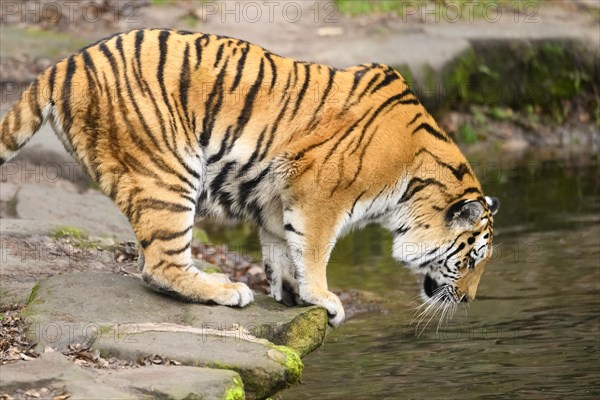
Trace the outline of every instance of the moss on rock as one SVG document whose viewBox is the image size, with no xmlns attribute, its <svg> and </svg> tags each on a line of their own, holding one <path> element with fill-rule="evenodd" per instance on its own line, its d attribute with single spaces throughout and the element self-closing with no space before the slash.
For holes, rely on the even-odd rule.
<svg viewBox="0 0 600 400">
<path fill-rule="evenodd" d="M 281 338 L 278 342 L 296 351 L 302 358 L 306 355 L 322 344 L 325 338 L 327 329 L 328 318 L 326 310 L 322 308 L 315 308 L 299 315 L 289 324 L 287 329 L 282 333 Z"/>
<path fill-rule="evenodd" d="M 285 359 L 284 364 L 286 368 L 287 374 L 287 383 L 291 385 L 299 383 L 302 373 L 304 366 L 300 358 L 300 355 L 292 348 L 286 346 L 276 345 L 271 346 L 276 350 L 285 355 Z"/>
<path fill-rule="evenodd" d="M 244 385 L 241 379 L 235 376 L 232 381 L 232 386 L 227 389 L 223 397 L 223 400 L 244 400 L 245 396 Z"/>
</svg>

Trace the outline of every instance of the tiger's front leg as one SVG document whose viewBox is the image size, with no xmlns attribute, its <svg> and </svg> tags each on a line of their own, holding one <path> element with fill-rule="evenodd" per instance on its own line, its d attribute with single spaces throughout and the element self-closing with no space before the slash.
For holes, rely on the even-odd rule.
<svg viewBox="0 0 600 400">
<path fill-rule="evenodd" d="M 328 290 L 326 267 L 335 243 L 334 232 L 335 222 L 326 220 L 334 214 L 324 215 L 322 208 L 308 206 L 304 208 L 289 208 L 284 213 L 284 226 L 287 242 L 295 268 L 295 276 L 297 280 L 299 298 L 305 303 L 322 306 L 327 310 L 329 317 L 329 324 L 336 327 L 342 323 L 345 317 L 343 305 L 338 296 Z"/>
<path fill-rule="evenodd" d="M 286 239 L 273 234 L 261 227 L 260 232 L 260 236 L 262 251 L 263 263 L 267 277 L 270 283 L 271 294 L 277 301 L 289 306 L 304 305 L 299 295 L 298 283 L 295 274 L 295 266 Z"/>
</svg>

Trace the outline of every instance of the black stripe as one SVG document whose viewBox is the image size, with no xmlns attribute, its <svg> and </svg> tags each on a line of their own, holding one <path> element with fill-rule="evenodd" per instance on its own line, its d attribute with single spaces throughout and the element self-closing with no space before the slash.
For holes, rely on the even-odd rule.
<svg viewBox="0 0 600 400">
<path fill-rule="evenodd" d="M 71 141 L 70 129 L 72 125 L 72 117 L 71 102 L 73 93 L 71 93 L 73 76 L 75 72 L 76 68 L 76 64 L 74 56 L 70 56 L 67 61 L 67 67 L 65 75 L 65 79 L 62 90 L 62 102 L 63 124 L 62 123 L 63 130 Z"/>
<path fill-rule="evenodd" d="M 468 194 L 473 193 L 481 194 L 481 192 L 478 188 L 474 187 L 470 187 L 466 189 L 462 192 L 462 193 L 456 196 L 455 196 L 453 201 L 450 201 L 453 203 L 458 200 L 462 198 L 464 196 Z"/>
<path fill-rule="evenodd" d="M 236 163 L 233 161 L 229 161 L 231 162 L 227 162 L 219 172 L 219 174 L 215 177 L 211 183 L 211 191 L 217 194 L 224 184 L 227 177 L 229 173 Z"/>
<path fill-rule="evenodd" d="M 233 83 L 230 89 L 231 93 L 235 91 L 239 84 L 240 83 L 248 53 L 250 49 L 249 45 L 248 45 L 243 49 L 241 50 L 242 54 L 238 62 L 237 67 L 237 72 Z"/>
<path fill-rule="evenodd" d="M 284 225 L 284 229 L 287 231 L 292 232 L 298 235 L 303 236 L 305 235 L 303 233 L 298 231 L 294 228 L 292 224 L 288 223 Z"/>
<path fill-rule="evenodd" d="M 349 214 L 352 215 L 357 204 L 360 199 L 366 192 L 366 190 L 365 190 L 361 192 L 354 201 Z"/>
<path fill-rule="evenodd" d="M 226 180 L 229 173 L 234 167 L 236 163 L 232 161 L 227 163 L 226 163 L 219 173 L 211 183 L 211 191 L 216 197 L 219 202 L 225 210 L 227 216 L 232 214 L 232 201 L 228 192 L 221 190 Z"/>
<path fill-rule="evenodd" d="M 244 182 L 240 186 L 239 194 L 240 196 L 240 200 L 242 204 L 247 202 L 247 199 L 260 182 L 266 177 L 270 170 L 269 168 L 265 168 L 257 177 L 249 181 Z"/>
<path fill-rule="evenodd" d="M 354 74 L 354 78 L 353 85 L 346 99 L 343 107 L 342 108 L 342 113 L 340 114 L 344 115 L 350 108 L 349 104 L 350 100 L 354 94 L 363 77 L 366 75 L 366 70 L 362 69 L 357 71 Z"/>
<path fill-rule="evenodd" d="M 10 126 L 8 114 L 4 119 L 2 125 L 2 131 L 7 133 L 1 137 L 0 138 L 0 142 L 3 142 L 9 151 L 14 152 L 18 150 L 19 146 L 13 133 L 8 134 L 9 131 L 13 131 L 9 128 Z M 15 110 L 14 112 L 16 112 L 16 108 Z"/>
<path fill-rule="evenodd" d="M 83 50 L 82 55 L 83 59 L 85 68 L 90 70 L 92 73 L 94 79 L 93 80 L 98 87 L 100 84 L 100 82 L 95 65 L 92 59 L 87 50 Z"/>
<path fill-rule="evenodd" d="M 256 98 L 260 90 L 261 85 L 264 78 L 264 59 L 261 59 L 258 75 L 253 85 L 245 97 L 245 101 L 244 106 L 239 116 L 238 115 L 236 130 L 235 130 L 232 142 L 229 147 L 230 149 L 238 138 L 239 138 L 250 119 Z"/>
<path fill-rule="evenodd" d="M 310 130 L 314 129 L 316 125 L 316 121 L 318 114 L 322 109 L 331 90 L 335 79 L 336 70 L 332 68 L 329 68 L 329 72 L 328 81 L 326 88 L 319 104 L 317 108 L 313 113 L 312 119 L 308 126 Z"/>
<path fill-rule="evenodd" d="M 373 94 L 383 88 L 389 85 L 396 80 L 400 79 L 399 78 L 398 74 L 394 71 L 390 69 L 385 72 L 385 77 L 377 86 L 372 89 L 371 94 Z"/>
<path fill-rule="evenodd" d="M 417 158 L 420 154 L 425 153 L 429 155 L 440 165 L 450 170 L 457 180 L 462 181 L 465 175 L 471 175 L 471 171 L 466 163 L 460 163 L 456 168 L 449 164 L 443 161 L 437 156 L 432 153 L 428 150 L 422 147 L 415 155 Z"/>
<path fill-rule="evenodd" d="M 96 150 L 99 137 L 101 116 L 100 103 L 98 96 L 99 81 L 95 83 L 89 68 L 91 67 L 87 66 L 84 69 L 86 74 L 89 98 L 87 110 L 83 118 L 85 126 L 89 129 L 90 137 L 86 151 L 90 159 L 90 169 L 92 173 L 90 175 L 94 177 L 97 182 L 100 178 L 98 155 Z"/>
<path fill-rule="evenodd" d="M 50 73 L 49 82 L 50 92 L 49 96 L 49 100 L 53 105 L 54 103 L 53 97 L 55 81 L 57 70 L 57 66 L 55 63 L 52 68 Z"/>
<path fill-rule="evenodd" d="M 180 78 L 179 92 L 180 96 L 180 102 L 182 107 L 182 111 L 185 116 L 187 122 L 187 126 L 190 127 L 191 125 L 188 112 L 188 93 L 189 93 L 191 77 L 189 59 L 189 44 L 186 44 L 186 46 L 183 57 L 183 61 L 181 69 Z"/>
<path fill-rule="evenodd" d="M 307 92 L 310 81 L 310 65 L 308 64 L 304 64 L 305 68 L 305 79 L 297 100 L 295 106 L 294 110 L 291 116 L 292 120 L 296 115 L 299 109 L 301 103 L 303 99 Z"/>
<path fill-rule="evenodd" d="M 138 87 L 143 93 L 144 86 L 142 83 L 142 75 L 141 56 L 141 52 L 142 44 L 144 40 L 144 31 L 142 30 L 136 31 L 134 49 L 135 47 L 135 62 L 137 68 L 133 68 L 133 64 L 132 66 Z"/>
<path fill-rule="evenodd" d="M 437 186 L 443 189 L 446 189 L 446 185 L 445 185 L 436 179 L 433 178 L 423 179 L 416 177 L 410 180 L 407 186 L 406 190 L 399 201 L 399 203 L 405 202 L 411 199 L 415 194 L 432 185 Z M 413 189 L 413 184 L 416 186 Z"/>
<path fill-rule="evenodd" d="M 288 91 L 291 85 L 291 74 L 288 74 L 287 80 L 283 90 L 282 92 L 282 96 L 288 93 Z M 295 63 L 294 64 L 295 66 Z"/>
<path fill-rule="evenodd" d="M 119 143 L 118 136 L 118 130 L 114 116 L 115 112 L 115 103 L 112 98 L 111 90 L 106 90 L 107 103 L 110 108 L 109 115 L 111 117 L 107 118 L 108 132 L 108 141 L 110 148 L 111 156 L 118 160 L 120 165 L 124 164 L 122 157 L 122 152 L 118 148 Z M 112 171 L 117 177 L 117 179 L 112 179 L 111 186 L 109 193 L 109 197 L 114 200 L 116 197 L 117 181 L 119 177 L 119 171 Z M 104 83 L 108 87 L 107 77 L 105 73 L 103 73 Z M 130 212 L 125 214 L 130 218 Z"/>
<path fill-rule="evenodd" d="M 446 258 L 445 263 L 447 263 L 451 257 L 460 251 L 465 248 L 466 244 L 463 242 L 461 242 L 458 246 L 456 250 L 455 250 L 451 253 L 447 255 L 446 254 Z"/>
<path fill-rule="evenodd" d="M 148 240 L 141 241 L 142 247 L 146 248 L 155 241 L 168 241 L 180 238 L 185 235 L 192 230 L 193 226 L 192 224 L 183 230 L 179 231 L 168 231 L 160 230 L 162 231 L 153 232 L 152 237 Z"/>
<path fill-rule="evenodd" d="M 392 104 L 397 102 L 412 93 L 409 89 L 407 89 L 399 94 L 393 96 L 389 98 L 379 106 L 377 110 L 373 114 L 363 128 L 355 146 L 351 153 L 352 154 L 359 148 L 365 135 L 367 130 L 379 115 L 381 113 L 389 107 L 392 106 L 396 106 Z"/>
<path fill-rule="evenodd" d="M 274 137 L 279 125 L 288 109 L 288 107 L 291 97 L 288 97 L 275 120 L 275 121 L 270 131 L 269 138 L 259 158 L 259 161 L 262 161 L 266 156 L 274 140 Z"/>
<path fill-rule="evenodd" d="M 345 188 L 348 188 L 355 182 L 359 175 L 362 169 L 363 163 L 364 158 L 367 150 L 378 131 L 378 127 L 377 127 L 367 142 L 363 147 L 363 148 L 359 157 L 359 161 L 356 172 L 355 173 L 353 177 L 348 183 Z"/>
<path fill-rule="evenodd" d="M 219 47 L 217 52 L 215 61 L 213 67 L 216 69 L 222 58 L 223 53 L 225 44 L 223 42 Z"/>
<path fill-rule="evenodd" d="M 401 227 L 395 230 L 395 235 L 398 236 L 404 235 L 404 234 L 410 230 L 410 227 L 408 227 L 404 225 L 401 226 Z"/>
<path fill-rule="evenodd" d="M 177 249 L 167 250 L 163 252 L 164 254 L 171 255 L 175 255 L 180 254 L 184 252 L 190 248 L 191 243 L 189 241 L 184 247 Z"/>
<path fill-rule="evenodd" d="M 360 102 L 364 96 L 368 93 L 370 89 L 376 82 L 379 78 L 379 74 L 375 74 L 361 93 L 358 98 L 354 103 L 355 104 Z"/>
<path fill-rule="evenodd" d="M 266 51 L 265 56 L 270 63 L 272 75 L 272 79 L 270 87 L 270 91 L 272 91 L 276 83 L 277 77 L 277 69 L 272 57 L 271 53 L 267 52 Z"/>
<path fill-rule="evenodd" d="M 417 113 L 411 121 L 407 124 L 407 128 L 411 125 L 417 121 L 417 119 L 421 117 L 422 115 L 422 113 L 418 112 L 420 113 Z"/>
<path fill-rule="evenodd" d="M 39 96 L 38 92 L 39 86 L 39 79 L 35 79 L 30 88 L 29 102 L 29 106 L 32 112 L 36 119 L 33 124 L 32 132 L 36 132 L 39 128 L 41 124 L 42 120 L 42 111 L 39 104 Z"/>
<path fill-rule="evenodd" d="M 207 162 L 208 164 L 212 164 L 220 160 L 223 156 L 227 147 L 227 144 L 229 140 L 231 133 L 231 127 L 228 127 L 228 128 L 224 137 L 221 143 L 221 144 L 219 151 L 214 155 L 210 156 Z"/>
<path fill-rule="evenodd" d="M 199 36 L 195 41 L 196 58 L 196 62 L 195 69 L 198 69 L 201 64 L 202 58 L 202 52 L 203 48 L 201 43 L 204 38 L 204 36 Z"/>
<path fill-rule="evenodd" d="M 163 211 L 177 212 L 179 213 L 184 212 L 188 212 L 193 210 L 191 207 L 182 205 L 177 203 L 150 198 L 140 199 L 137 203 L 139 209 L 151 209 Z"/>
<path fill-rule="evenodd" d="M 237 175 L 238 178 L 242 177 L 255 163 L 255 162 L 258 157 L 259 152 L 262 146 L 263 140 L 264 142 L 264 137 L 268 128 L 266 125 L 265 127 L 261 132 L 258 139 L 256 146 L 248 161 L 239 171 Z"/>
<path fill-rule="evenodd" d="M 222 106 L 224 94 L 224 79 L 229 60 L 227 60 L 217 76 L 217 78 L 209 95 L 205 104 L 205 113 L 202 125 L 202 132 L 200 136 L 199 142 L 202 147 L 206 147 L 208 144 L 212 135 L 212 130 L 218 114 Z"/>
<path fill-rule="evenodd" d="M 413 135 L 419 131 L 424 130 L 436 138 L 443 141 L 448 142 L 449 140 L 446 136 L 439 131 L 432 127 L 430 124 L 426 123 L 422 123 L 414 129 L 412 133 Z"/>
<path fill-rule="evenodd" d="M 161 31 L 159 35 L 159 64 L 157 70 L 157 79 L 159 83 L 161 90 L 163 100 L 167 107 L 171 116 L 171 121 L 173 133 L 174 135 L 175 131 L 173 124 L 174 113 L 169 100 L 164 79 L 164 70 L 165 68 L 168 50 L 168 43 L 167 43 L 171 33 L 168 31 Z M 173 147 L 174 146 L 176 150 L 176 142 L 174 137 Z"/>
<path fill-rule="evenodd" d="M 323 161 L 322 164 L 326 164 L 326 163 L 335 151 L 339 145 L 366 117 L 370 112 L 372 110 L 368 110 L 361 118 L 354 122 L 354 124 L 348 128 L 344 134 L 339 138 L 332 148 L 331 148 L 326 156 Z M 330 140 L 334 137 L 333 136 L 327 139 L 326 140 L 326 141 Z"/>
</svg>

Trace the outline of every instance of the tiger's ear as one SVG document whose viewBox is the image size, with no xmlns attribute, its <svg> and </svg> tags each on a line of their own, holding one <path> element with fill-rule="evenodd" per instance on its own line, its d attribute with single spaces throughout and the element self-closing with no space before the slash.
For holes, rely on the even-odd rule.
<svg viewBox="0 0 600 400">
<path fill-rule="evenodd" d="M 467 229 L 472 227 L 479 221 L 485 210 L 484 206 L 479 200 L 460 200 L 449 207 L 445 217 L 446 222 L 449 226 L 462 229 Z"/>
<path fill-rule="evenodd" d="M 492 215 L 495 215 L 498 211 L 500 203 L 499 199 L 495 197 L 488 197 L 486 196 L 485 198 L 489 208 L 492 213 Z"/>
</svg>

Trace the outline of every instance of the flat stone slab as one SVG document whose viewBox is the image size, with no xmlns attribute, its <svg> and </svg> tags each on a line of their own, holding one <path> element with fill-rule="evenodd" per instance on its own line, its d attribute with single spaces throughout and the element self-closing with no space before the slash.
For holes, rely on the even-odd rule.
<svg viewBox="0 0 600 400">
<path fill-rule="evenodd" d="M 216 331 L 240 330 L 253 337 L 266 339 L 275 344 L 291 347 L 303 356 L 322 343 L 327 329 L 327 316 L 325 310 L 317 306 L 299 307 L 287 307 L 264 295 L 255 295 L 255 302 L 244 308 L 186 303 L 150 289 L 138 278 L 119 275 L 87 272 L 75 272 L 51 277 L 40 282 L 34 289 L 25 312 L 33 338 L 39 342 L 39 347 L 51 346 L 61 350 L 71 343 L 84 343 L 96 340 L 97 333 L 118 327 L 121 331 L 145 324 L 159 324 L 163 323 L 198 328 L 207 332 Z M 59 333 L 52 334 L 52 329 Z"/>
<path fill-rule="evenodd" d="M 185 303 L 149 289 L 139 278 L 105 273 L 80 272 L 54 276 L 40 282 L 33 290 L 24 313 L 30 339 L 37 344 L 37 351 L 50 347 L 63 351 L 69 344 L 80 343 L 99 350 L 100 354 L 134 362 L 147 356 L 157 355 L 189 366 L 218 368 L 236 371 L 241 377 L 248 398 L 264 398 L 298 382 L 303 368 L 300 358 L 323 343 L 327 328 L 327 315 L 325 310 L 316 306 L 290 308 L 280 304 L 270 297 L 257 295 L 254 303 L 242 309 L 213 305 Z"/>
<path fill-rule="evenodd" d="M 0 377 L 1 394 L 12 395 L 32 389 L 54 389 L 78 399 L 136 399 L 147 398 L 188 399 L 196 398 L 207 399 L 244 399 L 243 383 L 236 372 L 226 370 L 181 366 L 155 366 L 97 371 L 79 367 L 57 352 L 46 352 L 36 359 L 2 366 Z"/>
<path fill-rule="evenodd" d="M 101 355 L 134 362 L 152 354 L 157 355 L 165 359 L 174 360 L 184 365 L 224 369 L 238 372 L 244 384 L 245 391 L 249 398 L 265 398 L 299 382 L 303 366 L 297 353 L 293 350 L 284 346 L 276 346 L 265 340 L 255 338 L 241 331 L 224 331 L 220 334 L 214 334 L 213 330 L 206 331 L 190 329 L 182 326 L 162 326 L 155 323 L 137 327 L 142 331 L 118 335 L 115 330 L 105 334 L 91 346 L 100 351 Z"/>
</svg>

